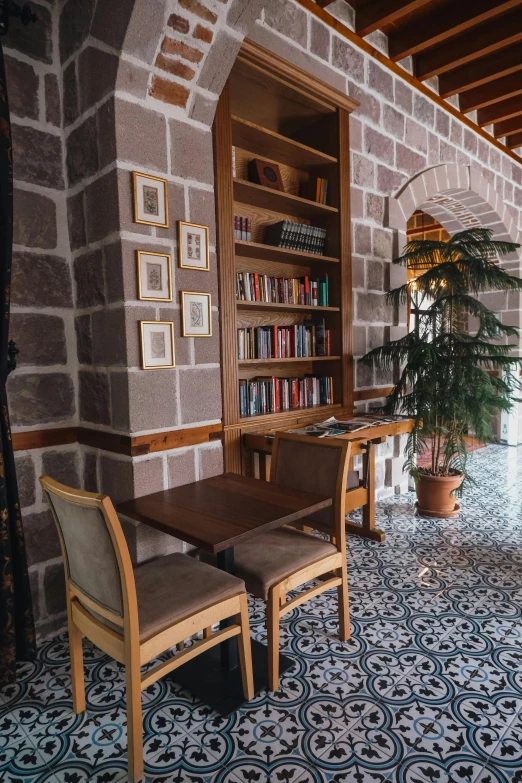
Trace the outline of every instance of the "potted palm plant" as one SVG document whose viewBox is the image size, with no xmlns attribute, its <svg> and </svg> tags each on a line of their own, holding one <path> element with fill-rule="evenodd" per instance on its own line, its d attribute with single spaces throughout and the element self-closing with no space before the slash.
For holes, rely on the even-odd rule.
<svg viewBox="0 0 522 783">
<path fill-rule="evenodd" d="M 407 441 L 405 467 L 416 481 L 417 507 L 425 516 L 452 517 L 460 510 L 454 499 L 471 480 L 466 468 L 468 456 L 464 437 L 471 433 L 483 444 L 492 440 L 496 415 L 511 409 L 521 386 L 518 369 L 522 361 L 511 354 L 517 345 L 508 340 L 518 336 L 518 329 L 504 324 L 477 296 L 485 291 L 522 291 L 522 280 L 512 276 L 499 265 L 499 257 L 517 250 L 518 244 L 492 240 L 492 231 L 484 228 L 473 228 L 455 234 L 448 242 L 422 239 L 408 242 L 402 255 L 392 263 L 407 266 L 413 276 L 407 283 L 386 293 L 387 301 L 396 307 L 409 304 L 412 314 L 410 330 L 405 336 L 367 353 L 361 361 L 367 365 L 395 372 L 396 383 L 381 411 L 388 414 L 406 414 L 416 421 Z"/>
</svg>

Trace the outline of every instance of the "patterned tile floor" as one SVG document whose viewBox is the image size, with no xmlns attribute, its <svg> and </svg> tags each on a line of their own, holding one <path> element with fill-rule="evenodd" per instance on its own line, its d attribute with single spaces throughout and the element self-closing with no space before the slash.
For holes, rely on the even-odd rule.
<svg viewBox="0 0 522 783">
<path fill-rule="evenodd" d="M 223 719 L 165 679 L 143 694 L 145 766 L 148 783 L 385 783 L 522 783 L 522 449 L 492 446 L 473 455 L 472 468 L 477 484 L 465 497 L 459 519 L 431 520 L 414 516 L 412 494 L 392 497 L 378 504 L 378 525 L 387 531 L 387 542 L 380 544 L 348 537 L 352 638 L 347 644 L 337 641 L 336 596 L 327 594 L 295 610 L 282 624 L 282 646 L 296 663 L 276 694 L 263 694 L 230 719 Z M 0 691 L 0 782 L 119 783 L 126 780 L 126 722 L 122 668 L 91 646 L 85 646 L 88 711 L 79 717 L 72 713 L 67 639 L 63 636 L 42 646 L 36 663 L 20 665 L 18 684 Z M 251 603 L 251 634 L 262 641 L 265 637 L 263 604 Z"/>
</svg>

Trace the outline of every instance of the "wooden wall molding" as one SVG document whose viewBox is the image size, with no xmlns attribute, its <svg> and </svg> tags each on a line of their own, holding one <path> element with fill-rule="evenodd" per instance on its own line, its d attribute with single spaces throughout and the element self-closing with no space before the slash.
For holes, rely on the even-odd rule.
<svg viewBox="0 0 522 783">
<path fill-rule="evenodd" d="M 394 387 L 389 387 L 373 388 L 356 391 L 354 393 L 354 402 L 358 402 L 381 398 L 388 396 L 392 391 Z"/>
</svg>

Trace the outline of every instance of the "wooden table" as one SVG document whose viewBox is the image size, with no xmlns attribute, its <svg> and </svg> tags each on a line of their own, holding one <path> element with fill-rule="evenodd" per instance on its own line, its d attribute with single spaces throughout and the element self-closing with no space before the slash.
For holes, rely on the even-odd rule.
<svg viewBox="0 0 522 783">
<path fill-rule="evenodd" d="M 176 488 L 154 493 L 119 504 L 117 512 L 187 542 L 216 557 L 218 568 L 234 574 L 234 546 L 275 528 L 298 521 L 317 511 L 331 506 L 333 500 L 313 493 L 294 490 L 242 475 L 228 473 Z M 238 658 L 237 639 L 233 638 L 220 645 L 220 655 L 215 647 L 183 665 L 175 673 L 175 680 L 223 715 L 229 715 L 244 704 Z M 253 640 L 252 650 L 256 694 L 267 685 L 267 647 Z M 292 660 L 280 655 L 281 673 L 292 666 Z M 225 626 L 231 621 L 223 621 Z"/>
<path fill-rule="evenodd" d="M 347 513 L 362 506 L 362 525 L 346 521 L 346 529 L 349 533 L 380 542 L 386 540 L 386 534 L 381 530 L 375 527 L 375 450 L 376 446 L 385 442 L 387 437 L 399 434 L 410 432 L 415 422 L 411 419 L 404 419 L 392 422 L 386 422 L 353 432 L 340 435 L 335 437 L 352 441 L 352 458 L 362 453 L 363 459 L 363 480 L 359 487 L 347 491 L 346 506 Z M 243 437 L 243 445 L 258 455 L 259 459 L 259 478 L 268 480 L 267 458 L 271 455 L 273 439 L 266 437 L 275 430 L 265 432 L 245 433 Z M 296 429 L 295 425 L 281 429 Z M 348 420 L 353 417 L 347 417 L 342 420 Z"/>
</svg>

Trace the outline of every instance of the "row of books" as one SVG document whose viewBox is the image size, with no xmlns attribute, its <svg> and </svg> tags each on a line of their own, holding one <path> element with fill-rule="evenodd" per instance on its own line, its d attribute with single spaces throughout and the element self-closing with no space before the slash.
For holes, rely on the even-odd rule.
<svg viewBox="0 0 522 783">
<path fill-rule="evenodd" d="M 252 241 L 252 229 L 251 218 L 234 215 L 234 238 L 238 240 L 248 241 Z"/>
<path fill-rule="evenodd" d="M 274 303 L 295 304 L 317 306 L 329 306 L 329 291 L 328 274 L 317 278 L 311 278 L 307 276 L 299 278 L 293 278 L 273 277 L 255 272 L 236 272 L 236 296 L 238 300 Z"/>
<path fill-rule="evenodd" d="M 237 330 L 238 340 L 238 360 L 259 359 L 300 358 L 330 355 L 330 329 L 326 328 L 324 318 L 318 321 L 299 325 L 285 326 L 274 325 L 268 326 L 241 328 Z"/>
<path fill-rule="evenodd" d="M 333 404 L 333 378 L 329 376 L 308 375 L 301 378 L 296 377 L 278 378 L 271 376 L 259 376 L 251 380 L 239 379 L 239 392 L 240 416 L 245 417 L 310 407 L 321 405 Z"/>
<path fill-rule="evenodd" d="M 328 183 L 328 179 L 312 176 L 310 176 L 308 180 L 300 186 L 300 197 L 311 200 L 321 204 L 327 204 Z"/>
<path fill-rule="evenodd" d="M 325 229 L 305 224 L 289 221 L 280 221 L 266 227 L 264 235 L 264 242 L 269 245 L 322 255 L 324 254 L 327 233 Z"/>
</svg>

